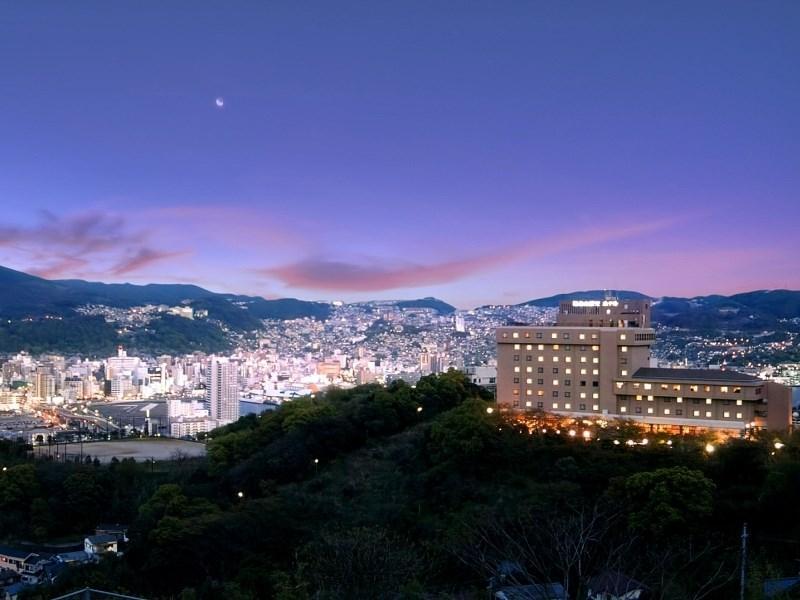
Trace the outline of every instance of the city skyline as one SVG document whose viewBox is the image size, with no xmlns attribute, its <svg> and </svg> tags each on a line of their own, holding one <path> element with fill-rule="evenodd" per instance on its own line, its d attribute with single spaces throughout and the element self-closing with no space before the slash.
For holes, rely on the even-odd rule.
<svg viewBox="0 0 800 600">
<path fill-rule="evenodd" d="M 800 213 L 797 200 L 800 78 L 793 66 L 800 47 L 796 37 L 800 8 L 795 4 L 710 3 L 661 7 L 622 2 L 582 19 L 586 6 L 507 5 L 501 10 L 470 3 L 457 12 L 432 5 L 357 7 L 254 6 L 235 14 L 193 7 L 191 20 L 179 5 L 146 11 L 123 5 L 52 6 L 46 15 L 24 6 L 4 9 L 0 29 L 0 65 L 6 74 L 6 90 L 0 99 L 5 144 L 0 147 L 0 264 L 51 278 L 198 284 L 215 291 L 278 297 L 346 301 L 437 296 L 463 309 L 489 303 L 513 303 L 583 288 L 633 289 L 654 295 L 687 296 L 800 286 L 794 259 L 800 249 L 793 227 Z"/>
</svg>

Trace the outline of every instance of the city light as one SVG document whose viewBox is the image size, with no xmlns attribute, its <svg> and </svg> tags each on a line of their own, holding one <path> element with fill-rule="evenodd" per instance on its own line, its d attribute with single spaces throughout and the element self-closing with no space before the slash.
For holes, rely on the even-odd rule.
<svg viewBox="0 0 800 600">
<path fill-rule="evenodd" d="M 714 453 L 716 449 L 714 445 L 710 443 L 708 443 L 707 445 L 706 443 L 705 449 L 706 453 L 710 454 Z"/>
</svg>

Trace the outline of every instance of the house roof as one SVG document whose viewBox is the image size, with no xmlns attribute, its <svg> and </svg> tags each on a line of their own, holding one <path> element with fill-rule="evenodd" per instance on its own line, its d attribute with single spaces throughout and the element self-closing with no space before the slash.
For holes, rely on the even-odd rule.
<svg viewBox="0 0 800 600">
<path fill-rule="evenodd" d="M 633 379 L 646 379 L 676 381 L 683 380 L 703 382 L 751 383 L 758 383 L 763 381 L 757 377 L 745 374 L 734 371 L 710 369 L 656 368 L 646 368 L 639 368 L 633 375 Z"/>
<path fill-rule="evenodd" d="M 504 587 L 494 593 L 497 600 L 567 600 L 567 595 L 563 586 L 558 583 L 547 583 L 543 584 L 535 584 Z"/>
<path fill-rule="evenodd" d="M 117 536 L 109 534 L 101 534 L 99 535 L 87 536 L 86 540 L 93 544 L 116 543 L 118 540 Z"/>
<path fill-rule="evenodd" d="M 594 593 L 603 592 L 615 595 L 619 595 L 638 590 L 646 590 L 647 588 L 644 584 L 629 577 L 620 572 L 608 571 L 592 578 L 589 583 L 590 590 Z"/>
<path fill-rule="evenodd" d="M 763 594 L 765 598 L 772 598 L 784 592 L 789 591 L 800 585 L 800 577 L 788 577 L 790 578 L 785 578 L 765 580 L 763 583 Z"/>
<path fill-rule="evenodd" d="M 0 546 L 0 555 L 2 555 L 22 560 L 26 559 L 35 553 L 6 546 Z"/>
</svg>

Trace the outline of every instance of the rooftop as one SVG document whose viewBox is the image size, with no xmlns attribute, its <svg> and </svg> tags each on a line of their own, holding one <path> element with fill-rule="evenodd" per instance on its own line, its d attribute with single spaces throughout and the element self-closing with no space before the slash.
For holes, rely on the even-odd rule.
<svg viewBox="0 0 800 600">
<path fill-rule="evenodd" d="M 734 371 L 707 369 L 659 368 L 640 368 L 633 375 L 633 379 L 642 379 L 655 380 L 713 382 L 742 383 L 758 383 L 762 381 L 758 377 L 741 373 Z"/>
</svg>

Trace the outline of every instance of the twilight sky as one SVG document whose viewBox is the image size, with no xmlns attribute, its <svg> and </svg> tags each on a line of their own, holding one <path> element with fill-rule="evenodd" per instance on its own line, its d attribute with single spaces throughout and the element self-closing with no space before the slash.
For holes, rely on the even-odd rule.
<svg viewBox="0 0 800 600">
<path fill-rule="evenodd" d="M 322 299 L 406 298 L 433 294 L 464 308 L 486 303 L 509 303 L 580 288 L 636 289 L 654 295 L 690 295 L 800 285 L 800 1 L 557 2 L 509 1 L 115 2 L 0 2 L 0 264 L 49 277 L 138 282 L 193 282 L 217 291 Z"/>
</svg>

